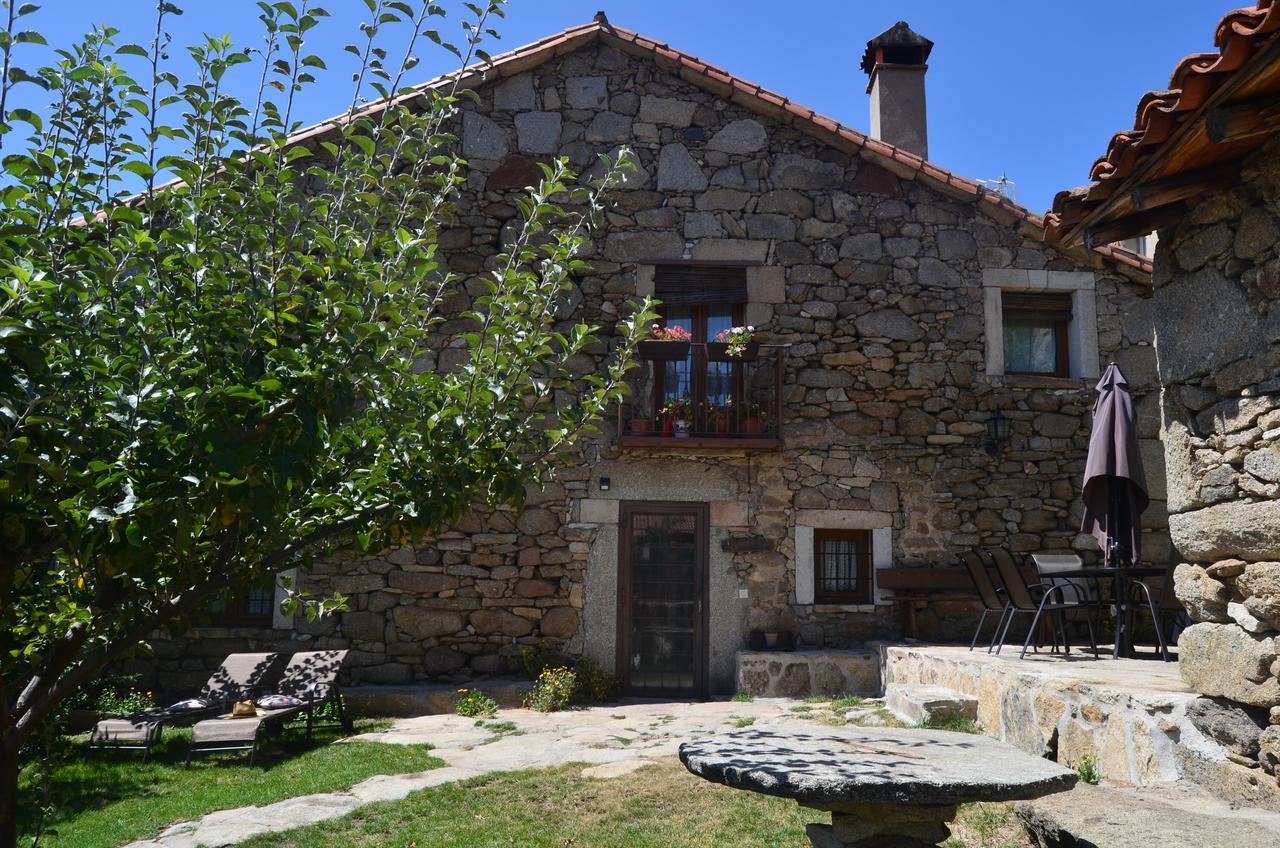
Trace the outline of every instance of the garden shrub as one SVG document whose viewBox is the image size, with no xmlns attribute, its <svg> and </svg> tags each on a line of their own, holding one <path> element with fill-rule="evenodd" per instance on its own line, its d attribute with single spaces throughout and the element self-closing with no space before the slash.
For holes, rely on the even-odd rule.
<svg viewBox="0 0 1280 848">
<path fill-rule="evenodd" d="M 136 674 L 102 675 L 97 681 L 81 690 L 66 702 L 66 709 L 79 710 L 91 710 L 111 715 L 129 715 L 153 708 L 155 704 L 153 691 L 141 689 L 139 685 L 140 675 Z"/>
<path fill-rule="evenodd" d="M 545 668 L 538 676 L 532 689 L 525 698 L 525 706 L 535 711 L 544 712 L 562 711 L 568 708 L 573 699 L 578 686 L 577 676 L 573 670 L 565 667 Z"/>
</svg>

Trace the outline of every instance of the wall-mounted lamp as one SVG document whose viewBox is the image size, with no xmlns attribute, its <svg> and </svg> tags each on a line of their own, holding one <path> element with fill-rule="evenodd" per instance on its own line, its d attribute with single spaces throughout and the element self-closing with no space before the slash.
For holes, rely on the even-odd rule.
<svg viewBox="0 0 1280 848">
<path fill-rule="evenodd" d="M 1010 421 L 1003 414 L 1001 410 L 997 409 L 987 422 L 987 432 L 988 438 L 984 448 L 990 456 L 998 456 L 1002 455 L 1005 444 L 1008 440 L 1010 431 Z"/>
<path fill-rule="evenodd" d="M 599 480 L 599 487 L 600 491 L 609 491 L 610 487 L 611 481 L 609 477 L 600 477 Z"/>
</svg>

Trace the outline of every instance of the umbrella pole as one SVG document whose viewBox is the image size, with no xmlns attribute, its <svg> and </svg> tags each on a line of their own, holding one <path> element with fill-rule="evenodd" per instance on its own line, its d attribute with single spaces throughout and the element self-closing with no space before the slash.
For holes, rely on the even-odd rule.
<svg viewBox="0 0 1280 848">
<path fill-rule="evenodd" d="M 1115 641 L 1112 658 L 1131 657 L 1131 626 L 1127 579 L 1123 571 L 1131 565 L 1131 555 L 1129 541 L 1131 533 L 1128 504 L 1128 493 L 1122 480 L 1114 476 L 1108 478 L 1107 566 L 1116 569 L 1113 581 L 1113 594 L 1116 608 Z"/>
</svg>

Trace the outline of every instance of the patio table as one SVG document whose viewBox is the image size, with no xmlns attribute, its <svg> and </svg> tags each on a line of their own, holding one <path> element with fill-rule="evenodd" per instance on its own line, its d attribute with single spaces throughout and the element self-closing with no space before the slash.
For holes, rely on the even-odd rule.
<svg viewBox="0 0 1280 848">
<path fill-rule="evenodd" d="M 1113 567 L 1097 566 L 1072 569 L 1056 570 L 1043 576 L 1054 579 L 1087 578 L 1111 580 L 1113 585 L 1112 602 L 1116 608 L 1113 642 L 1113 658 L 1128 657 L 1132 656 L 1131 607 L 1129 603 L 1128 589 L 1131 584 L 1146 577 L 1164 576 L 1168 568 L 1151 566 Z M 1152 608 L 1153 620 L 1158 621 L 1156 609 Z"/>
<path fill-rule="evenodd" d="M 850 727 L 794 729 L 753 728 L 686 742 L 679 749 L 680 759 L 692 774 L 726 786 L 794 800 L 804 807 L 831 812 L 832 824 L 811 824 L 806 828 L 810 841 L 819 848 L 926 848 L 939 845 L 950 836 L 948 825 L 961 803 L 1031 799 L 1073 788 L 1078 774 L 1053 762 L 1023 753 L 1009 744 L 981 735 L 931 730 Z"/>
</svg>

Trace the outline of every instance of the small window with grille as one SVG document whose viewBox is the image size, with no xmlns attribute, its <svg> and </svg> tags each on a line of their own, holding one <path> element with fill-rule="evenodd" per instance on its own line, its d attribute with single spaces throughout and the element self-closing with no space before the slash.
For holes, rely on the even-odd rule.
<svg viewBox="0 0 1280 848">
<path fill-rule="evenodd" d="M 848 530 L 814 529 L 814 579 L 816 603 L 849 604 L 869 604 L 872 598 L 871 545 L 871 532 L 867 530 Z"/>
</svg>

